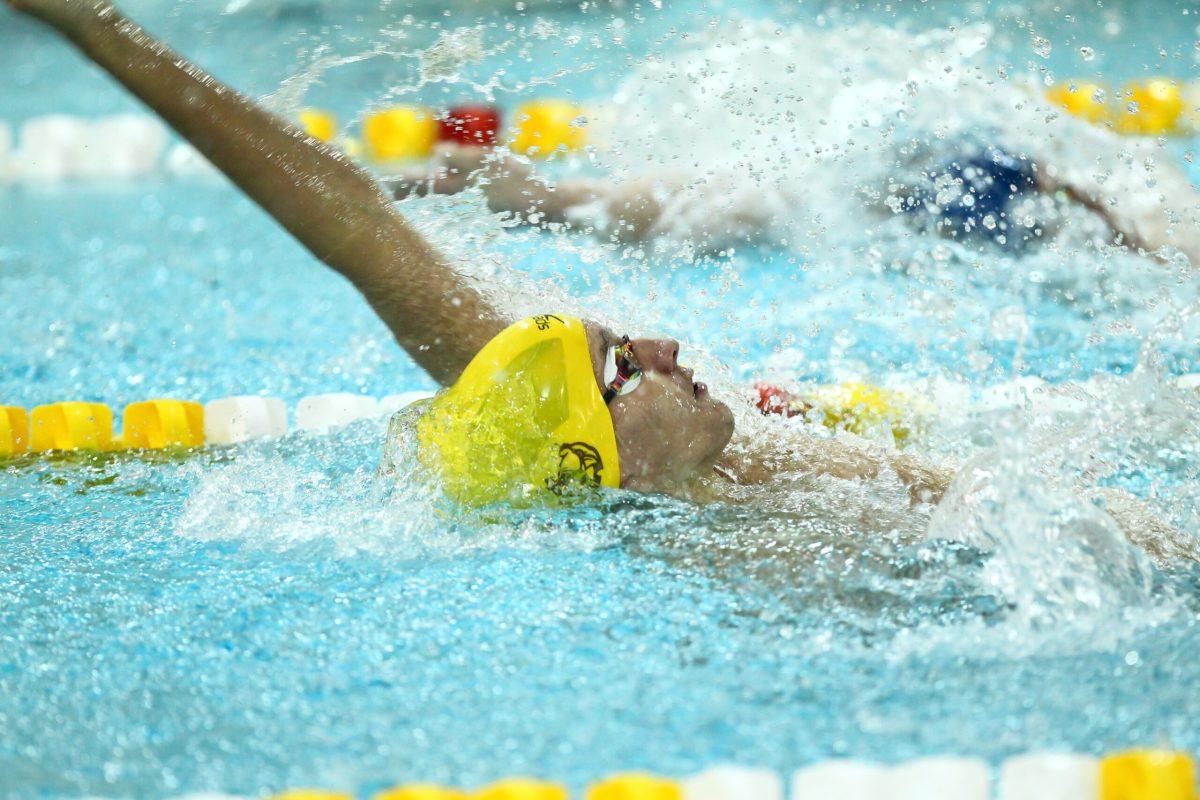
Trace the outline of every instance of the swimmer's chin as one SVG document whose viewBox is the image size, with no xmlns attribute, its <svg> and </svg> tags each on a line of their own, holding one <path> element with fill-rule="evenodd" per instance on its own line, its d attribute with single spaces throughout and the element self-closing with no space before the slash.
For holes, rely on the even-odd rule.
<svg viewBox="0 0 1200 800">
<path fill-rule="evenodd" d="M 659 494 L 700 504 L 718 502 L 728 498 L 728 485 L 732 480 L 728 472 L 719 466 L 734 433 L 734 420 L 732 412 L 723 402 L 713 401 L 721 416 L 718 422 L 721 432 L 713 447 L 693 468 L 683 475 L 670 476 L 661 473 L 653 475 L 630 475 L 622 480 L 621 489 L 648 494 Z"/>
<path fill-rule="evenodd" d="M 687 479 L 675 481 L 656 480 L 652 481 L 636 478 L 623 483 L 621 489 L 639 494 L 658 495 L 702 505 L 728 500 L 727 479 L 722 476 L 715 464 L 710 466 L 705 474 L 697 474 Z"/>
</svg>

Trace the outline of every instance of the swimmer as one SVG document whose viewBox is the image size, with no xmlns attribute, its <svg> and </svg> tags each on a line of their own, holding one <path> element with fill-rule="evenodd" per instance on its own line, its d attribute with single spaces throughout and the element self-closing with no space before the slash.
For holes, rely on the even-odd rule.
<svg viewBox="0 0 1200 800">
<path fill-rule="evenodd" d="M 783 471 L 855 480 L 892 476 L 914 503 L 938 503 L 954 473 L 898 451 L 858 440 L 799 436 L 751 436 L 735 431 L 734 414 L 681 364 L 678 341 L 628 336 L 596 323 L 552 313 L 515 322 L 507 318 L 407 222 L 373 177 L 338 152 L 270 113 L 167 48 L 104 0 L 8 0 L 9 5 L 50 25 L 163 118 L 317 258 L 351 281 L 413 359 L 445 388 L 415 420 L 421 462 L 442 479 L 448 494 L 468 503 L 519 502 L 568 490 L 576 481 L 705 501 L 739 498 L 743 485 L 766 484 Z M 1126 531 L 1141 513 L 1124 506 Z"/>
<path fill-rule="evenodd" d="M 1073 209 L 1096 215 L 1111 243 L 1148 253 L 1179 250 L 1193 266 L 1200 265 L 1200 225 L 1196 218 L 1200 196 L 1185 174 L 1172 164 L 1143 163 L 1141 179 L 1132 166 L 1115 156 L 1102 175 L 1069 163 L 1042 163 L 989 144 L 960 142 L 957 156 L 901 166 L 899 171 L 911 173 L 910 184 L 889 190 L 889 204 L 879 203 L 869 208 L 878 214 L 905 213 L 918 228 L 951 238 L 987 240 L 1013 252 L 1022 250 Z M 771 217 L 780 207 L 798 206 L 799 197 L 788 199 L 788 187 L 764 187 L 764 192 L 781 196 L 767 200 L 759 193 L 740 190 L 715 176 L 689 176 L 676 172 L 648 173 L 627 182 L 600 178 L 579 178 L 552 183 L 537 175 L 523 160 L 475 146 L 448 143 L 439 148 L 432 165 L 410 168 L 385 181 L 397 200 L 412 195 L 459 193 L 469 186 L 479 186 L 491 211 L 537 227 L 583 228 L 624 245 L 670 234 L 687 238 L 702 252 L 714 253 L 735 245 L 762 243 L 772 238 Z M 1148 182 L 1156 188 L 1148 197 Z"/>
</svg>

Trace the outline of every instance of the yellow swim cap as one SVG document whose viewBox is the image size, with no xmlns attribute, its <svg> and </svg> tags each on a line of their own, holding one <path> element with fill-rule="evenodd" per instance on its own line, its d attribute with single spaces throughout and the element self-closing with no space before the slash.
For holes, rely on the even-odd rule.
<svg viewBox="0 0 1200 800">
<path fill-rule="evenodd" d="M 576 318 L 540 315 L 515 323 L 493 338 L 473 359 L 453 386 L 438 395 L 416 423 L 419 458 L 425 467 L 439 475 L 445 495 L 465 505 L 485 505 L 500 502 L 526 504 L 549 491 L 557 495 L 575 485 L 620 486 L 616 439 L 611 417 L 595 379 L 584 324 Z"/>
</svg>

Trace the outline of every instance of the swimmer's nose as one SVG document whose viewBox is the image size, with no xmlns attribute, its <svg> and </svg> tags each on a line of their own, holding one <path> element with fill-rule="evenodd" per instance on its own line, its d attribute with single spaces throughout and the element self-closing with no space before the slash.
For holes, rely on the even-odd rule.
<svg viewBox="0 0 1200 800">
<path fill-rule="evenodd" d="M 675 370 L 678 362 L 679 344 L 676 340 L 667 338 L 661 339 L 637 339 L 632 342 L 635 357 L 644 370 L 669 374 Z"/>
</svg>

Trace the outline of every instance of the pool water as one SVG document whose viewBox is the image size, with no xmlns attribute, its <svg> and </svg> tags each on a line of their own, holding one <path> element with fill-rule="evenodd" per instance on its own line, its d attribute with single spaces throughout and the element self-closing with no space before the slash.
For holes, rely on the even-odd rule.
<svg viewBox="0 0 1200 800">
<path fill-rule="evenodd" d="M 830 189 L 787 135 L 801 129 L 763 114 L 760 129 L 708 136 L 737 163 L 812 184 L 823 219 L 773 231 L 773 242 L 701 256 L 671 237 L 641 249 L 606 245 L 581 236 L 510 231 L 481 211 L 476 196 L 404 203 L 405 212 L 485 281 L 510 267 L 529 276 L 513 310 L 542 310 L 568 294 L 597 317 L 675 334 L 726 398 L 754 378 L 819 382 L 858 378 L 913 387 L 939 409 L 911 449 L 927 458 L 963 460 L 996 476 L 985 500 L 911 509 L 894 479 L 856 483 L 789 475 L 737 507 L 616 494 L 583 509 L 453 514 L 429 499 L 412 471 L 393 484 L 377 477 L 386 420 L 194 454 L 32 457 L 0 466 L 0 797 L 148 797 L 215 789 L 247 796 L 312 783 L 365 792 L 396 782 L 426 780 L 466 786 L 521 773 L 582 785 L 617 769 L 682 774 L 725 760 L 789 770 L 831 755 L 896 760 L 945 751 L 998 759 L 1036 747 L 1101 752 L 1138 744 L 1200 750 L 1200 568 L 1186 559 L 1158 563 L 1123 540 L 1104 515 L 1046 476 L 1122 487 L 1145 500 L 1195 548 L 1200 517 L 1200 397 L 1174 387 L 1174 376 L 1200 370 L 1196 280 L 1186 270 L 1080 242 L 1088 220 L 1072 217 L 1028 252 L 937 237 L 901 216 L 857 214 L 835 203 L 838 184 L 904 168 L 879 137 L 858 157 L 829 163 Z M 388 45 L 387 54 L 324 70 L 304 99 L 352 119 L 374 101 L 459 99 L 498 74 L 497 101 L 562 93 L 632 111 L 648 84 L 679 91 L 654 71 L 654 59 L 717 59 L 711 29 L 745 49 L 747 102 L 791 79 L 754 60 L 762 36 L 818 48 L 798 73 L 815 77 L 829 52 L 850 72 L 804 96 L 835 120 L 838 98 L 936 59 L 970 22 L 990 22 L 986 48 L 964 59 L 1017 76 L 1103 75 L 1108 81 L 1193 70 L 1195 30 L 1185 4 L 949 5 L 838 7 L 715 4 L 416 8 L 251 2 L 214 16 L 207 5 L 130 4 L 130 12 L 231 83 L 263 96 L 310 69 L 322 43 L 340 57 Z M 335 390 L 379 395 L 432 387 L 356 294 L 220 180 L 161 176 L 128 183 L 0 186 L 0 402 L 27 406 L 77 397 L 120 406 L 156 395 L 199 399 L 262 392 L 286 399 Z M 41 113 L 107 114 L 136 107 L 61 45 L 5 15 L 0 60 L 13 85 L 0 98 L 0 117 L 14 123 Z M 673 143 L 643 144 L 627 129 L 621 146 L 562 172 L 668 162 Z M 911 48 L 890 65 L 857 56 L 882 25 L 900 26 Z M 693 122 L 678 141 L 720 116 L 709 97 L 662 111 Z M 946 143 L 920 117 L 942 113 L 914 103 L 904 131 L 935 152 Z M 978 92 L 947 115 L 961 128 L 993 130 Z M 988 399 L 1032 377 L 1059 389 L 1004 406 Z M 739 412 L 752 435 L 786 438 L 795 430 Z M 1157 151 L 1199 178 L 1185 138 Z M 463 62 L 396 56 L 436 44 Z M 287 108 L 295 80 L 273 98 Z"/>
</svg>

